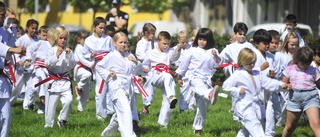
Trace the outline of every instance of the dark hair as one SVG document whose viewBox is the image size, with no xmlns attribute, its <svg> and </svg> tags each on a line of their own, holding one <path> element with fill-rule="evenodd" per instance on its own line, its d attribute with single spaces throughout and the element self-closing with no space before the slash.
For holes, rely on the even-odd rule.
<svg viewBox="0 0 320 137">
<path fill-rule="evenodd" d="M 41 26 L 38 31 L 38 33 L 45 32 L 43 33 L 47 33 L 49 29 L 49 27 L 47 26 Z"/>
<path fill-rule="evenodd" d="M 242 31 L 246 33 L 247 33 L 248 29 L 247 25 L 245 23 L 241 22 L 237 22 L 234 26 L 233 30 L 235 34 L 236 33 L 237 33 L 241 31 Z"/>
<path fill-rule="evenodd" d="M 84 30 L 79 31 L 75 36 L 74 39 L 73 43 L 74 41 L 74 51 L 78 43 L 78 39 L 80 38 L 81 40 L 81 38 L 85 39 L 88 35 L 88 33 Z"/>
<path fill-rule="evenodd" d="M 171 35 L 166 31 L 162 31 L 160 32 L 159 32 L 157 40 L 159 40 L 159 41 L 164 39 L 171 40 Z"/>
<path fill-rule="evenodd" d="M 115 28 L 111 25 L 106 25 L 105 27 L 105 31 L 111 31 L 115 32 Z"/>
<path fill-rule="evenodd" d="M 22 35 L 25 33 L 23 27 L 19 25 L 18 27 L 17 25 L 17 31 L 23 30 L 22 31 Z"/>
<path fill-rule="evenodd" d="M 15 24 L 20 25 L 20 22 L 15 18 L 8 18 L 7 20 L 7 24 L 5 24 L 9 26 L 11 24 Z"/>
<path fill-rule="evenodd" d="M 316 56 L 320 57 L 320 46 L 315 46 L 312 48 L 314 53 L 313 55 Z"/>
<path fill-rule="evenodd" d="M 38 21 L 37 21 L 33 19 L 29 19 L 27 22 L 26 27 L 27 28 L 34 24 L 36 24 L 38 26 L 39 25 Z M 27 29 L 26 28 L 26 33 L 28 33 Z"/>
<path fill-rule="evenodd" d="M 271 36 L 274 40 L 275 39 L 280 40 L 280 35 L 278 31 L 274 30 L 269 30 L 268 32 Z"/>
<path fill-rule="evenodd" d="M 301 62 L 305 64 L 308 64 L 306 63 L 310 64 L 313 60 L 313 56 L 314 54 L 312 50 L 312 49 L 306 46 L 307 47 L 301 47 L 296 50 L 293 56 L 293 63 L 295 64 L 299 64 L 297 63 Z"/>
<path fill-rule="evenodd" d="M 198 39 L 201 38 L 206 39 L 207 43 L 204 48 L 205 50 L 210 49 L 215 47 L 215 41 L 213 37 L 213 31 L 212 33 L 211 29 L 207 28 L 200 28 L 198 32 L 193 43 L 193 47 L 198 47 Z"/>
<path fill-rule="evenodd" d="M 100 17 L 97 17 L 94 19 L 93 26 L 94 27 L 98 26 L 100 23 L 106 23 L 106 20 L 104 18 Z"/>
<path fill-rule="evenodd" d="M 270 34 L 264 29 L 260 29 L 256 31 L 253 36 L 253 41 L 255 44 L 259 44 L 260 42 L 269 43 L 272 41 L 272 38 Z"/>
<path fill-rule="evenodd" d="M 297 22 L 297 18 L 294 14 L 290 14 L 286 16 L 285 21 L 285 22 L 294 23 L 296 24 Z"/>
</svg>

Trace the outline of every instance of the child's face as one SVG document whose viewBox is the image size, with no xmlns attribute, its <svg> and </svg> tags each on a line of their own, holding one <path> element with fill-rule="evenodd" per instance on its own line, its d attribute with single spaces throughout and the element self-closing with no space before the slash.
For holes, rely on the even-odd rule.
<svg viewBox="0 0 320 137">
<path fill-rule="evenodd" d="M 277 39 L 272 38 L 272 41 L 270 42 L 269 49 L 270 52 L 273 53 L 277 51 L 279 44 L 279 40 Z"/>
<path fill-rule="evenodd" d="M 288 43 L 287 47 L 288 45 L 288 52 L 292 53 L 298 46 L 299 48 L 299 42 L 298 38 L 292 38 L 290 39 L 289 39 Z"/>
<path fill-rule="evenodd" d="M 21 37 L 23 34 L 23 30 L 19 30 L 18 32 L 17 30 L 17 38 Z"/>
<path fill-rule="evenodd" d="M 94 31 L 100 38 L 104 33 L 104 29 L 106 24 L 104 23 L 100 23 L 100 24 L 94 27 Z"/>
<path fill-rule="evenodd" d="M 38 35 L 41 40 L 47 40 L 47 32 L 45 32 L 41 31 Z"/>
<path fill-rule="evenodd" d="M 78 38 L 78 42 L 80 45 L 84 45 L 84 43 L 85 39 L 83 38 Z"/>
<path fill-rule="evenodd" d="M 113 42 L 113 43 L 115 46 L 118 52 L 119 51 L 121 53 L 125 52 L 126 47 L 127 43 L 127 38 L 124 36 L 120 36 L 120 38 L 116 41 Z"/>
<path fill-rule="evenodd" d="M 179 38 L 178 41 L 182 49 L 185 49 L 188 43 L 188 39 L 186 38 Z"/>
<path fill-rule="evenodd" d="M 37 24 L 34 24 L 30 25 L 30 26 L 26 28 L 29 36 L 33 37 L 35 34 L 38 28 L 38 25 Z"/>
<path fill-rule="evenodd" d="M 129 42 L 127 40 L 127 44 L 125 46 L 125 52 L 131 52 L 130 45 L 129 47 Z"/>
<path fill-rule="evenodd" d="M 317 54 L 315 57 L 314 55 L 314 62 L 318 65 L 320 65 L 320 58 Z"/>
<path fill-rule="evenodd" d="M 203 38 L 198 38 L 198 45 L 200 48 L 204 48 L 207 44 L 207 40 Z"/>
<path fill-rule="evenodd" d="M 246 39 L 246 33 L 244 31 L 240 31 L 241 32 L 237 32 L 235 35 L 236 41 L 239 43 L 243 43 Z"/>
<path fill-rule="evenodd" d="M 168 50 L 170 46 L 170 40 L 166 39 L 160 39 L 162 40 L 158 40 L 158 43 L 159 49 L 163 52 Z"/>
<path fill-rule="evenodd" d="M 58 46 L 64 48 L 67 44 L 67 40 L 68 36 L 67 32 L 64 32 L 62 33 L 58 36 L 57 43 Z"/>
<path fill-rule="evenodd" d="M 305 70 L 309 68 L 307 67 L 310 67 L 310 63 L 300 62 L 298 62 L 297 66 L 300 68 Z"/>
<path fill-rule="evenodd" d="M 109 30 L 104 33 L 107 35 L 113 37 L 113 36 L 115 32 L 113 31 L 112 31 Z"/>
<path fill-rule="evenodd" d="M 146 36 L 145 36 L 148 41 L 150 41 L 154 39 L 155 35 L 155 33 L 153 33 L 149 32 L 149 34 L 148 32 Z"/>
<path fill-rule="evenodd" d="M 293 31 L 293 29 L 298 25 L 295 23 L 289 22 L 285 22 L 286 26 L 286 29 L 289 31 Z"/>
<path fill-rule="evenodd" d="M 257 48 L 257 50 L 261 52 L 265 52 L 268 51 L 269 47 L 269 43 L 267 42 L 261 42 L 257 44 L 255 44 Z"/>
</svg>

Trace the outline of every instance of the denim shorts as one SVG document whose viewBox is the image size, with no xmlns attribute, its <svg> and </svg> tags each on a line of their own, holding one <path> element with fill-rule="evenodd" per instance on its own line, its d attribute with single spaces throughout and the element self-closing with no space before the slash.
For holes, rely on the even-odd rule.
<svg viewBox="0 0 320 137">
<path fill-rule="evenodd" d="M 319 95 L 317 89 L 313 89 L 315 90 L 310 90 L 306 91 L 296 90 L 290 91 L 289 95 L 289 99 L 288 102 L 287 107 L 286 107 L 288 111 L 295 112 L 300 112 L 305 111 L 310 108 L 315 107 L 316 107 L 320 108 L 319 99 Z"/>
</svg>

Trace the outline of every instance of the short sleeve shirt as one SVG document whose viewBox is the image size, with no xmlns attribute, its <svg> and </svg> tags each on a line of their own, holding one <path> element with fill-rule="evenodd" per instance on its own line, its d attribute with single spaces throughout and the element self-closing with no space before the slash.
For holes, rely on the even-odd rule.
<svg viewBox="0 0 320 137">
<path fill-rule="evenodd" d="M 292 88 L 295 89 L 302 90 L 306 90 L 316 88 L 316 81 L 320 78 L 320 74 L 319 70 L 314 67 L 310 66 L 305 70 L 300 68 L 295 64 L 289 66 L 283 71 L 283 75 L 289 78 L 290 84 L 292 84 Z"/>
<path fill-rule="evenodd" d="M 115 26 L 116 26 L 115 20 L 115 16 L 114 16 L 110 13 L 108 13 L 106 17 L 106 21 L 110 22 L 110 25 Z M 119 19 L 123 19 L 127 21 L 129 20 L 129 16 L 126 12 L 120 11 L 119 11 L 118 15 Z M 127 22 L 126 29 L 122 30 L 119 30 L 125 33 L 127 36 L 128 34 L 128 29 L 127 31 L 128 25 L 128 24 Z"/>
</svg>

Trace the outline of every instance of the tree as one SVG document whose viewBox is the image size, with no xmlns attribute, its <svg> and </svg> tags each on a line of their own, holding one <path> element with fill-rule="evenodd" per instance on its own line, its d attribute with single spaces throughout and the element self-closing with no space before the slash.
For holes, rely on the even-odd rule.
<svg viewBox="0 0 320 137">
<path fill-rule="evenodd" d="M 18 7 L 21 9 L 25 9 L 23 10 L 27 13 L 30 13 L 31 14 L 35 12 L 35 0 L 18 0 Z M 38 10 L 42 9 L 46 7 L 47 3 L 49 3 L 48 0 L 39 0 L 39 8 Z"/>
<path fill-rule="evenodd" d="M 139 12 L 148 12 L 159 13 L 160 20 L 162 20 L 162 13 L 170 9 L 175 8 L 181 8 L 182 4 L 183 6 L 185 2 L 186 4 L 186 0 L 131 0 L 132 3 L 134 8 L 138 9 Z"/>
<path fill-rule="evenodd" d="M 105 11 L 110 10 L 112 0 L 71 0 L 70 2 L 75 8 L 77 10 L 81 13 L 82 13 L 86 11 L 90 8 L 94 9 L 93 10 L 93 21 L 95 17 L 97 12 L 101 10 Z"/>
</svg>

